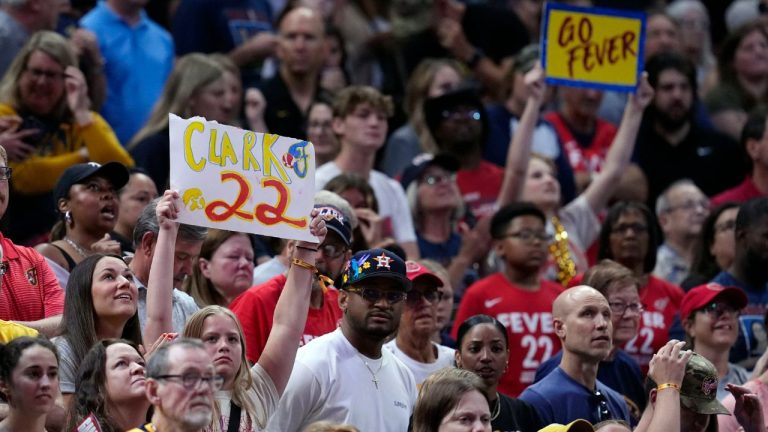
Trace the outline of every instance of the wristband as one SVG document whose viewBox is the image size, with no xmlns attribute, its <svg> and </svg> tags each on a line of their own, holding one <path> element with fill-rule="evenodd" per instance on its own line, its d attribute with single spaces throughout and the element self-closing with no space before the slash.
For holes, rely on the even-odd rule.
<svg viewBox="0 0 768 432">
<path fill-rule="evenodd" d="M 680 387 L 678 384 L 672 383 L 662 383 L 657 386 L 657 391 L 660 391 L 669 388 L 673 389 L 679 392 L 680 392 Z"/>
<path fill-rule="evenodd" d="M 328 285 L 331 285 L 335 282 L 330 278 L 320 273 L 316 266 L 305 261 L 297 258 L 292 258 L 291 264 L 310 270 L 318 279 L 320 285 L 322 289 L 324 294 L 327 293 Z"/>
</svg>

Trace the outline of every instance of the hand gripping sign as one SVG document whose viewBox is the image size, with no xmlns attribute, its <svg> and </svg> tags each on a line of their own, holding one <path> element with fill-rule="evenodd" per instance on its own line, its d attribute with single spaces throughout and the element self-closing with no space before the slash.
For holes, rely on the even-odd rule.
<svg viewBox="0 0 768 432">
<path fill-rule="evenodd" d="M 546 3 L 544 11 L 542 33 L 542 64 L 546 72 L 548 83 L 622 91 L 635 91 L 643 67 L 643 51 L 645 35 L 645 17 L 643 13 L 596 8 L 590 8 L 551 3 Z"/>
<path fill-rule="evenodd" d="M 213 228 L 267 235 L 276 237 L 309 241 L 318 241 L 309 231 L 309 215 L 313 206 L 315 187 L 315 156 L 312 144 L 306 141 L 270 134 L 257 133 L 222 124 L 199 117 L 184 119 L 169 113 L 170 135 L 170 184 L 172 189 L 178 190 L 184 205 L 179 212 L 179 222 Z"/>
</svg>

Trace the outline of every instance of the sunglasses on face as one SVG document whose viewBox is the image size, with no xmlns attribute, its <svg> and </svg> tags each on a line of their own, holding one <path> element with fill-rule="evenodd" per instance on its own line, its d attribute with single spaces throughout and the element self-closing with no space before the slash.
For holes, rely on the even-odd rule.
<svg viewBox="0 0 768 432">
<path fill-rule="evenodd" d="M 403 291 L 381 290 L 376 288 L 364 287 L 357 287 L 351 286 L 346 288 L 347 291 L 360 295 L 365 300 L 370 303 L 374 304 L 378 302 L 383 298 L 385 298 L 389 304 L 396 304 L 406 299 L 407 293 Z"/>
<path fill-rule="evenodd" d="M 443 293 L 436 290 L 432 290 L 424 292 L 419 291 L 414 289 L 407 294 L 406 300 L 409 305 L 417 305 L 421 303 L 423 298 L 432 304 L 443 299 L 444 296 Z"/>
</svg>

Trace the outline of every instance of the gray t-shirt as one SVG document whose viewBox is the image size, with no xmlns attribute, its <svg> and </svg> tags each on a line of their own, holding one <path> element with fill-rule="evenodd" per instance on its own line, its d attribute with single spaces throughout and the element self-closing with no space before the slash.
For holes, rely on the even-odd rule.
<svg viewBox="0 0 768 432">
<path fill-rule="evenodd" d="M 62 336 L 60 336 L 53 339 L 53 342 L 57 348 L 59 355 L 59 381 L 61 393 L 75 393 L 75 385 L 78 367 L 77 366 L 73 351 L 68 341 Z"/>
<path fill-rule="evenodd" d="M 180 334 L 182 333 L 186 322 L 199 308 L 192 297 L 182 291 L 174 288 L 172 302 L 172 319 L 173 331 Z M 143 334 L 146 321 L 146 307 L 147 289 L 145 285 L 134 276 L 134 282 L 138 289 L 139 298 L 138 299 L 138 310 L 140 325 Z"/>
</svg>

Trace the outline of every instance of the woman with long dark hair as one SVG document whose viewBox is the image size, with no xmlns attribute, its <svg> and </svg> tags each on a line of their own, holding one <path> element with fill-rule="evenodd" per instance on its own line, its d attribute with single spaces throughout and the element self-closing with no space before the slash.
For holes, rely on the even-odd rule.
<svg viewBox="0 0 768 432">
<path fill-rule="evenodd" d="M 99 340 L 113 338 L 124 338 L 136 344 L 142 343 L 142 339 L 137 310 L 138 300 L 138 290 L 133 281 L 133 275 L 125 262 L 118 256 L 99 254 L 93 254 L 82 261 L 72 270 L 66 290 L 64 311 L 60 328 L 60 335 L 54 341 L 60 353 L 60 388 L 67 406 L 76 388 L 77 369 L 92 346 Z"/>
<path fill-rule="evenodd" d="M 90 415 L 94 416 L 102 432 L 123 432 L 146 422 L 148 411 L 151 405 L 145 394 L 144 358 L 136 344 L 124 339 L 106 339 L 96 343 L 86 355 L 79 368 L 76 384 L 77 392 L 70 409 L 69 420 L 66 431 L 73 430 Z"/>
</svg>

